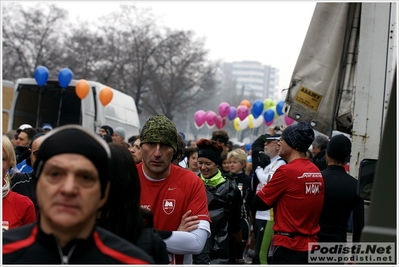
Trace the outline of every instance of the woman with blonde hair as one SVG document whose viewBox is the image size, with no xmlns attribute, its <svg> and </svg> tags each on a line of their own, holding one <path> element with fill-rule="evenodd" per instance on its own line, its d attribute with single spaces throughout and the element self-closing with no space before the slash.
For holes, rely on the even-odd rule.
<svg viewBox="0 0 399 267">
<path fill-rule="evenodd" d="M 32 223 L 36 221 L 36 217 L 35 208 L 33 202 L 27 197 L 14 192 L 10 190 L 10 180 L 12 177 L 12 171 L 16 165 L 16 158 L 13 145 L 10 140 L 7 136 L 3 135 L 2 140 L 2 168 L 3 180 L 2 193 L 3 197 L 2 222 L 2 227 L 3 231 L 11 229 L 23 225 Z"/>
<path fill-rule="evenodd" d="M 251 184 L 251 179 L 246 173 L 247 155 L 243 149 L 239 148 L 233 150 L 227 154 L 227 160 L 229 164 L 229 168 L 230 172 L 226 177 L 234 181 L 241 192 L 243 203 L 241 207 L 241 213 L 240 224 L 242 232 L 242 239 L 248 244 L 250 237 L 250 231 L 253 220 L 251 210 L 251 206 L 253 198 L 253 194 Z"/>
</svg>

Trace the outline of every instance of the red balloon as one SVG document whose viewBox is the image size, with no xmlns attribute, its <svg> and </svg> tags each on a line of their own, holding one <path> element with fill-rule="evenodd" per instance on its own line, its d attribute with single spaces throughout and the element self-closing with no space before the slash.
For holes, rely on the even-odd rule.
<svg viewBox="0 0 399 267">
<path fill-rule="evenodd" d="M 216 123 L 215 123 L 217 128 L 220 129 L 222 129 L 226 124 L 226 118 L 223 117 L 219 115 L 216 118 Z"/>
</svg>

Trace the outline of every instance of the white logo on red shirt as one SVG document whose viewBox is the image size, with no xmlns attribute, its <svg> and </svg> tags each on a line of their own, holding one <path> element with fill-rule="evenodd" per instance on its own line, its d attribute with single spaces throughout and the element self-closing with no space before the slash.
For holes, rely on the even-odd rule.
<svg viewBox="0 0 399 267">
<path fill-rule="evenodd" d="M 320 172 L 315 172 L 317 173 L 303 173 L 302 176 L 297 177 L 298 179 L 305 178 L 322 178 L 322 176 Z"/>
<path fill-rule="evenodd" d="M 175 200 L 173 199 L 164 199 L 163 202 L 163 209 L 165 213 L 169 215 L 174 211 L 175 207 Z"/>
<path fill-rule="evenodd" d="M 320 186 L 323 184 L 320 182 L 305 182 L 305 195 L 311 195 L 309 194 L 316 195 L 319 193 Z"/>
</svg>

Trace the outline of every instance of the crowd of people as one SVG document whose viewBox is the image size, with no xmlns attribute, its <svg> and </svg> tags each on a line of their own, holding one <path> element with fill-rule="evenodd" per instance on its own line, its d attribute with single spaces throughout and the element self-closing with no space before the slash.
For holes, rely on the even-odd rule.
<svg viewBox="0 0 399 267">
<path fill-rule="evenodd" d="M 25 124 L 3 136 L 3 263 L 8 264 L 246 264 L 308 264 L 308 242 L 347 242 L 348 221 L 351 221 L 354 242 L 359 242 L 364 222 L 364 203 L 357 193 L 357 180 L 348 174 L 348 164 L 351 152 L 351 139 L 341 134 L 329 138 L 320 134 L 315 137 L 315 131 L 304 121 L 287 126 L 271 126 L 251 144 L 233 143 L 225 130 L 214 130 L 210 139 L 186 140 L 179 134 L 174 123 L 164 115 L 159 114 L 148 119 L 138 135 L 127 138 L 125 128 L 102 125 L 96 134 L 78 125 L 66 125 L 54 128 L 46 122 L 40 129 Z"/>
</svg>

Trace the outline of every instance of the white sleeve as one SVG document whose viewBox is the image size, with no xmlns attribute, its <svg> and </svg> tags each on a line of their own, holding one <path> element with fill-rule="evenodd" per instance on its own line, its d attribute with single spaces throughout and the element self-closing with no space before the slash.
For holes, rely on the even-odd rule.
<svg viewBox="0 0 399 267">
<path fill-rule="evenodd" d="M 197 254 L 201 253 L 205 245 L 207 239 L 210 235 L 210 223 L 204 220 L 200 220 L 199 227 L 191 232 L 177 231 L 173 231 L 171 236 L 164 240 L 167 247 L 168 252 L 181 255 L 186 254 Z"/>
<path fill-rule="evenodd" d="M 261 185 L 265 184 L 267 182 L 268 174 L 269 173 L 265 173 L 265 170 L 260 167 L 256 169 L 255 172 Z"/>
</svg>

